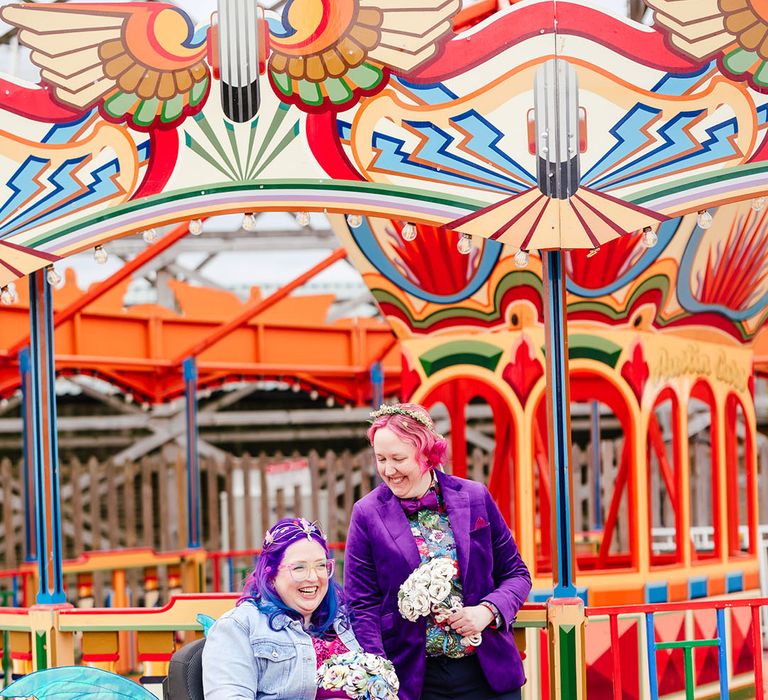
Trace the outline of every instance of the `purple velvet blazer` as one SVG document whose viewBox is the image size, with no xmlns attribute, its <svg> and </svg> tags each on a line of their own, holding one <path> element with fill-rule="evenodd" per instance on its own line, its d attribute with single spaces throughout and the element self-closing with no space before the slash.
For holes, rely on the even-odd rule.
<svg viewBox="0 0 768 700">
<path fill-rule="evenodd" d="M 352 624 L 357 639 L 365 651 L 384 655 L 392 661 L 400 679 L 399 700 L 416 700 L 420 697 L 425 673 L 426 619 L 408 622 L 398 613 L 397 596 L 400 586 L 421 561 L 406 516 L 397 498 L 384 483 L 354 505 L 346 546 L 344 577 L 345 598 L 352 614 Z M 470 606 L 486 600 L 495 604 L 504 619 L 500 630 L 484 629 L 482 643 L 477 650 L 478 659 L 491 687 L 499 693 L 519 688 L 526 682 L 522 663 L 511 629 L 517 612 L 526 600 L 531 588 L 530 574 L 501 514 L 485 485 L 436 471 L 437 477 L 455 539 L 465 605 Z"/>
</svg>

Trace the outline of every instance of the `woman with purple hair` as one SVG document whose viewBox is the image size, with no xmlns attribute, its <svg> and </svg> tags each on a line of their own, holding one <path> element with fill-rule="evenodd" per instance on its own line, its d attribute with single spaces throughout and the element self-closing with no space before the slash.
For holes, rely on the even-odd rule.
<svg viewBox="0 0 768 700">
<path fill-rule="evenodd" d="M 318 690 L 316 672 L 322 663 L 332 655 L 361 650 L 344 613 L 341 587 L 333 580 L 334 562 L 330 557 L 327 541 L 317 526 L 302 518 L 281 519 L 266 533 L 261 554 L 253 571 L 245 583 L 243 594 L 234 609 L 224 614 L 210 629 L 203 652 L 203 683 L 206 700 L 311 700 L 315 698 L 348 697 L 344 692 Z"/>
<path fill-rule="evenodd" d="M 353 507 L 345 554 L 345 592 L 355 634 L 365 651 L 388 657 L 401 680 L 399 700 L 518 700 L 525 679 L 521 658 L 513 638 L 512 625 L 531 588 L 531 579 L 508 527 L 487 488 L 479 483 L 445 474 L 441 469 L 446 459 L 447 441 L 437 433 L 427 410 L 418 404 L 385 405 L 371 414 L 372 424 L 368 432 L 382 483 Z M 413 605 L 406 580 L 416 581 L 441 567 L 443 580 L 431 579 Z M 427 601 L 438 595 L 451 602 L 444 610 Z"/>
</svg>

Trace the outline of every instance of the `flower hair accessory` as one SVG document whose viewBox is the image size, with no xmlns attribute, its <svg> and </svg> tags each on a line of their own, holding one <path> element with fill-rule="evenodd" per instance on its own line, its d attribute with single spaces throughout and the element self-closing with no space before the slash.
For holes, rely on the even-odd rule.
<svg viewBox="0 0 768 700">
<path fill-rule="evenodd" d="M 311 541 L 314 534 L 324 540 L 326 539 L 320 528 L 314 523 L 302 517 L 268 530 L 264 538 L 263 545 L 263 549 L 266 549 L 275 543 L 280 544 L 298 538 L 305 537 Z"/>
<path fill-rule="evenodd" d="M 434 431 L 434 424 L 428 415 L 424 412 L 408 409 L 395 405 L 382 404 L 377 410 L 370 413 L 371 422 L 380 417 L 386 415 L 404 415 L 420 423 L 430 430 Z"/>
</svg>

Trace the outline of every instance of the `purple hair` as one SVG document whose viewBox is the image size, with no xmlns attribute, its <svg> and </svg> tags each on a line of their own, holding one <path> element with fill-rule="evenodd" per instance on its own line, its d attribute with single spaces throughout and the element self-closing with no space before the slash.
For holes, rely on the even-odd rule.
<svg viewBox="0 0 768 700">
<path fill-rule="evenodd" d="M 434 430 L 433 424 L 428 412 L 423 406 L 413 403 L 398 403 L 379 409 L 389 411 L 378 415 L 379 411 L 373 413 L 375 417 L 367 433 L 368 440 L 373 445 L 374 437 L 378 430 L 385 428 L 391 431 L 400 439 L 410 444 L 416 448 L 416 459 L 421 468 L 423 473 L 443 465 L 446 460 L 448 445 L 447 441 Z M 424 422 L 416 418 L 408 414 L 416 414 L 424 417 Z"/>
<path fill-rule="evenodd" d="M 267 531 L 261 553 L 253 570 L 245 582 L 242 594 L 238 600 L 237 605 L 247 601 L 252 602 L 269 617 L 270 628 L 277 629 L 273 623 L 279 615 L 283 614 L 295 619 L 301 619 L 301 614 L 286 605 L 274 587 L 274 579 L 288 547 L 305 538 L 316 542 L 321 545 L 328 559 L 329 551 L 327 542 L 319 527 L 303 518 L 283 518 Z M 331 627 L 338 614 L 342 611 L 343 599 L 341 588 L 332 578 L 328 585 L 328 589 L 321 603 L 312 615 L 311 623 L 315 636 L 323 636 Z"/>
</svg>

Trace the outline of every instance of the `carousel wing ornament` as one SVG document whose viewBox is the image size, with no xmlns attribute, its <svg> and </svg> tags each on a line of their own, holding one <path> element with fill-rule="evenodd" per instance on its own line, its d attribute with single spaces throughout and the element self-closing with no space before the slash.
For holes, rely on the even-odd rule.
<svg viewBox="0 0 768 700">
<path fill-rule="evenodd" d="M 517 246 L 521 250 L 562 248 L 567 249 L 597 248 L 618 237 L 662 222 L 666 217 L 582 185 L 580 156 L 582 151 L 583 116 L 579 103 L 579 86 L 575 68 L 563 59 L 550 59 L 536 71 L 534 86 L 534 141 L 531 145 L 536 155 L 536 186 L 448 223 L 447 228 Z M 560 104 L 560 112 L 555 109 L 555 104 Z"/>
<path fill-rule="evenodd" d="M 52 87 L 57 100 L 82 112 L 98 105 L 105 118 L 117 122 L 127 122 L 135 128 L 170 127 L 202 107 L 210 85 L 210 72 L 206 62 L 207 50 L 205 34 L 197 38 L 191 20 L 184 12 L 169 4 L 156 3 L 78 4 L 41 4 L 6 5 L 0 13 L 3 20 L 19 28 L 19 42 L 31 49 L 31 61 L 41 69 L 41 79 Z"/>
<path fill-rule="evenodd" d="M 270 25 L 270 49 L 269 72 L 274 89 L 282 100 L 293 103 L 306 110 L 325 108 L 347 109 L 362 95 L 375 92 L 386 83 L 389 71 L 408 73 L 434 57 L 452 30 L 452 19 L 461 7 L 461 0 L 294 0 L 286 5 L 279 26 Z"/>
<path fill-rule="evenodd" d="M 655 22 L 668 35 L 670 43 L 681 53 L 699 61 L 716 58 L 729 73 L 747 80 L 758 90 L 768 91 L 768 12 L 764 0 L 647 0 L 647 4 L 653 9 Z"/>
</svg>

